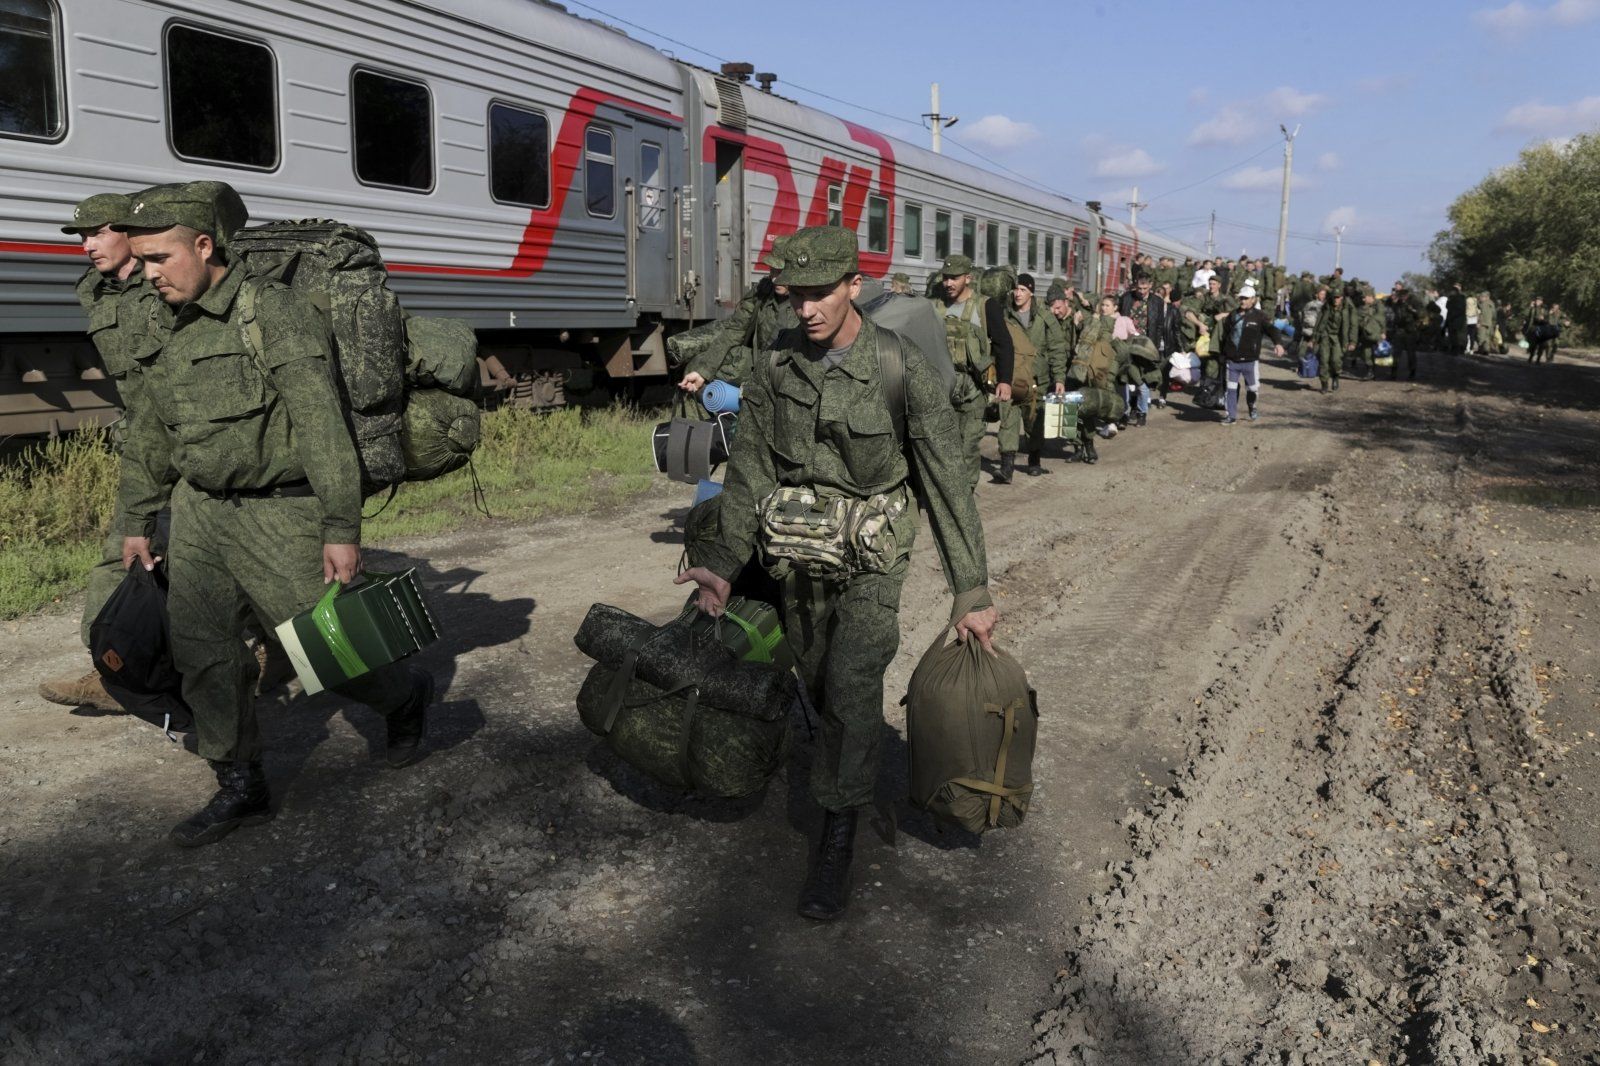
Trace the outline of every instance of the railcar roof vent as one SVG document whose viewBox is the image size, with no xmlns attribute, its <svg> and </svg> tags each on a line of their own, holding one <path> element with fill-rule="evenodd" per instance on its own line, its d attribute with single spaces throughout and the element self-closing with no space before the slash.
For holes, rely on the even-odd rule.
<svg viewBox="0 0 1600 1066">
<path fill-rule="evenodd" d="M 754 75 L 761 91 L 771 94 L 774 83 L 779 79 L 775 73 L 765 72 Z"/>
<path fill-rule="evenodd" d="M 718 94 L 718 117 L 720 125 L 728 128 L 742 130 L 747 128 L 748 117 L 743 99 L 741 82 L 722 77 L 715 80 Z"/>
<path fill-rule="evenodd" d="M 720 67 L 722 76 L 742 82 L 747 82 L 755 70 L 754 65 L 746 62 L 726 62 Z"/>
</svg>

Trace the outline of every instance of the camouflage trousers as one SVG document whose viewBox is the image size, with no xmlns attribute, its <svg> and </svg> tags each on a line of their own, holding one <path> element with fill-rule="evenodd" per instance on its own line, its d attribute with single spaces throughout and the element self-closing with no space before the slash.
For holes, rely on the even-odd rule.
<svg viewBox="0 0 1600 1066">
<path fill-rule="evenodd" d="M 951 399 L 960 434 L 963 458 L 969 474 L 969 489 L 974 492 L 981 476 L 980 447 L 985 431 L 985 409 L 987 405 L 987 396 L 976 388 L 962 370 L 958 368 L 957 388 Z"/>
<path fill-rule="evenodd" d="M 820 718 L 818 745 L 811 772 L 811 790 L 818 803 L 829 811 L 846 811 L 871 804 L 879 770 L 883 727 L 883 678 L 899 646 L 899 600 L 909 561 L 903 556 L 889 574 L 858 574 L 839 582 L 791 573 L 783 579 L 782 621 L 788 644 L 796 657 L 797 671 Z"/>
<path fill-rule="evenodd" d="M 1013 401 L 1000 403 L 1000 418 L 998 434 L 999 449 L 1001 453 L 1014 453 L 1025 450 L 1031 453 L 1041 450 L 1043 439 L 1043 408 L 1038 387 L 1030 386 L 1025 392 L 1014 387 Z"/>
<path fill-rule="evenodd" d="M 1323 386 L 1329 385 L 1330 380 L 1336 380 L 1341 377 L 1345 352 L 1338 344 L 1330 343 L 1322 346 L 1319 350 L 1319 379 Z"/>
<path fill-rule="evenodd" d="M 172 496 L 172 523 L 168 553 L 168 605 L 175 663 L 183 677 L 183 696 L 194 712 L 200 756 L 215 761 L 257 761 L 261 750 L 252 691 L 257 671 L 256 660 L 243 641 L 249 611 L 270 628 L 313 606 L 324 591 L 320 502 L 315 497 L 218 499 L 179 483 Z M 400 708 L 411 694 L 411 681 L 403 665 L 391 664 L 338 687 L 336 691 L 386 715 Z"/>
</svg>

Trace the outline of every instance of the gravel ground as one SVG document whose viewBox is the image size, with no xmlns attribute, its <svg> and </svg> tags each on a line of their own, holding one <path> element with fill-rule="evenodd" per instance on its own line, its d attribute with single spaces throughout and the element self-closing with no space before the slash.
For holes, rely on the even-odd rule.
<svg viewBox="0 0 1600 1066">
<path fill-rule="evenodd" d="M 278 819 L 191 854 L 166 845 L 162 834 L 210 794 L 209 770 L 154 730 L 121 716 L 75 716 L 36 698 L 37 681 L 80 664 L 72 615 L 38 616 L 0 630 L 0 1059 L 23 1063 L 620 1062 L 665 1063 L 1597 1062 L 1594 889 L 1600 879 L 1596 541 L 1597 455 L 1600 364 L 1583 357 L 1533 371 L 1510 359 L 1428 359 L 1420 383 L 1351 383 L 1329 398 L 1304 389 L 1279 365 L 1267 370 L 1261 422 L 1224 428 L 1183 400 L 1103 447 L 1101 463 L 980 490 L 1006 644 L 1042 694 L 1037 797 L 1024 827 L 980 839 L 938 829 L 906 807 L 898 695 L 947 611 L 933 552 L 916 558 L 903 605 L 903 647 L 886 680 L 885 772 L 876 813 L 857 850 L 857 893 L 847 921 L 817 928 L 792 915 L 818 813 L 806 797 L 810 741 L 798 722 L 792 761 L 760 798 L 734 805 L 665 793 L 617 763 L 579 724 L 571 700 L 588 665 L 570 640 L 596 599 L 662 619 L 673 612 L 683 490 L 666 485 L 618 512 L 411 543 L 397 559 L 420 564 L 448 637 L 425 656 L 442 691 L 425 761 L 399 772 L 381 765 L 382 723 L 327 696 L 270 700 L 261 708 Z"/>
</svg>

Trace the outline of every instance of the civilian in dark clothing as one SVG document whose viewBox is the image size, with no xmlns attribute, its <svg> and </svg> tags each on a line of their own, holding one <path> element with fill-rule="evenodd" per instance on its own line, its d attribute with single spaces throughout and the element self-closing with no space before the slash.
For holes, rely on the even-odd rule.
<svg viewBox="0 0 1600 1066">
<path fill-rule="evenodd" d="M 1172 354 L 1183 350 L 1183 313 L 1171 284 L 1163 286 L 1160 295 L 1166 307 L 1166 326 L 1161 347 L 1163 362 L 1157 403 L 1159 407 L 1166 407 L 1171 385 L 1171 368 L 1169 360 Z"/>
<path fill-rule="evenodd" d="M 1466 344 L 1466 328 L 1467 324 L 1466 301 L 1461 285 L 1458 283 L 1453 285 L 1451 291 L 1446 298 L 1444 325 L 1448 350 L 1451 355 L 1464 355 Z"/>
<path fill-rule="evenodd" d="M 1223 325 L 1222 354 L 1227 369 L 1226 416 L 1222 424 L 1231 426 L 1237 422 L 1238 393 L 1242 382 L 1246 392 L 1249 419 L 1253 421 L 1258 418 L 1259 366 L 1260 347 L 1264 337 L 1271 337 L 1275 355 L 1281 358 L 1284 354 L 1282 338 L 1269 317 L 1257 305 L 1256 293 L 1253 287 L 1247 286 L 1239 293 L 1240 307 L 1229 315 Z"/>
<path fill-rule="evenodd" d="M 1130 414 L 1140 426 L 1145 425 L 1150 401 L 1150 386 L 1155 385 L 1164 391 L 1160 402 L 1165 403 L 1164 393 L 1166 382 L 1164 363 L 1167 346 L 1167 306 L 1165 301 L 1153 292 L 1153 277 L 1147 274 L 1138 279 L 1133 288 L 1123 293 L 1119 301 L 1119 314 L 1131 319 L 1138 331 L 1156 345 L 1159 355 L 1158 366 L 1153 369 L 1141 369 L 1141 380 L 1136 390 L 1130 389 Z"/>
</svg>

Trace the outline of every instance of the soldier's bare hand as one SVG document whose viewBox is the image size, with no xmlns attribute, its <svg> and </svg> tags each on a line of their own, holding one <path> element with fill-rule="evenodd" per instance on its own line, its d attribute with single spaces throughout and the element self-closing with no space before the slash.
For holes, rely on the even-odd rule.
<svg viewBox="0 0 1600 1066">
<path fill-rule="evenodd" d="M 676 577 L 674 583 L 679 585 L 692 582 L 698 586 L 696 604 L 702 612 L 715 617 L 720 617 L 731 594 L 731 586 L 728 581 L 704 567 L 691 567 Z"/>
<path fill-rule="evenodd" d="M 354 544 L 325 544 L 323 552 L 324 574 L 324 582 L 337 581 L 341 584 L 350 584 L 362 570 L 359 546 Z"/>
<path fill-rule="evenodd" d="M 696 372 L 690 372 L 684 376 L 679 385 L 680 389 L 690 393 L 698 392 L 706 383 L 704 377 L 700 374 Z"/>
<path fill-rule="evenodd" d="M 123 542 L 122 555 L 122 564 L 125 570 L 130 568 L 135 559 L 141 562 L 147 571 L 153 570 L 162 557 L 152 554 L 150 537 L 125 537 Z"/>
<path fill-rule="evenodd" d="M 995 397 L 998 402 L 1010 402 L 1012 395 L 1011 384 L 1002 382 L 998 384 L 995 389 Z"/>
<path fill-rule="evenodd" d="M 1054 391 L 1056 395 L 1063 395 L 1066 391 L 1066 387 L 1064 383 L 1057 382 L 1054 386 Z"/>
<path fill-rule="evenodd" d="M 993 643 L 993 634 L 998 622 L 998 611 L 993 606 L 971 611 L 956 623 L 956 630 L 959 641 L 965 642 L 970 635 L 976 637 L 980 645 L 991 654 L 995 654 Z"/>
</svg>

